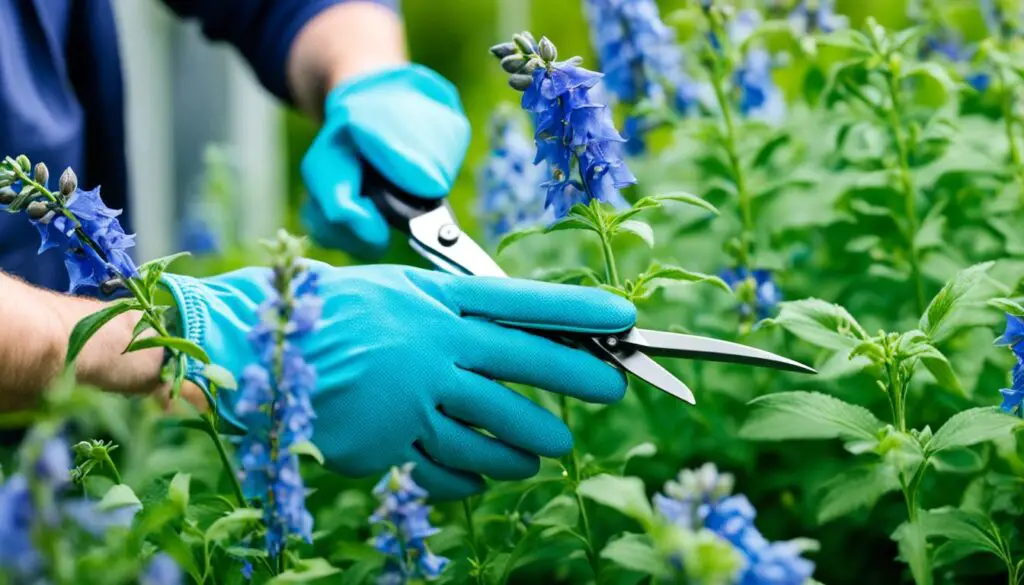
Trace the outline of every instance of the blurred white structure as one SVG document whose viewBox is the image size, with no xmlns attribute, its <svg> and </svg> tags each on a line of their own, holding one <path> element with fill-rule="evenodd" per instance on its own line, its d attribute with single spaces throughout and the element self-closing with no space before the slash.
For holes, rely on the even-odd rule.
<svg viewBox="0 0 1024 585">
<path fill-rule="evenodd" d="M 271 234 L 280 223 L 285 197 L 285 177 L 281 115 L 273 98 L 261 88 L 241 58 L 230 47 L 212 45 L 203 38 L 196 23 L 181 23 L 158 0 L 119 0 L 113 4 L 118 17 L 125 76 L 127 111 L 129 177 L 135 212 L 135 226 L 139 234 L 139 259 L 147 259 L 175 251 L 183 201 L 197 188 L 202 171 L 202 155 L 206 144 L 219 143 L 229 150 L 240 173 L 239 192 L 246 202 L 240 208 L 243 240 L 248 241 Z"/>
</svg>

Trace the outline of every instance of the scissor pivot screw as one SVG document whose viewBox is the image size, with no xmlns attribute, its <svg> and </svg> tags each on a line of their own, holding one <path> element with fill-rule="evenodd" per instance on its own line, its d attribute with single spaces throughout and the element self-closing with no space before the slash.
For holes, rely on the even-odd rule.
<svg viewBox="0 0 1024 585">
<path fill-rule="evenodd" d="M 458 240 L 461 234 L 461 230 L 455 224 L 445 224 L 439 229 L 438 238 L 441 245 L 448 246 L 454 245 Z"/>
<path fill-rule="evenodd" d="M 617 337 L 612 336 L 605 339 L 605 344 L 609 347 L 607 348 L 613 349 L 617 348 L 619 341 Z"/>
</svg>

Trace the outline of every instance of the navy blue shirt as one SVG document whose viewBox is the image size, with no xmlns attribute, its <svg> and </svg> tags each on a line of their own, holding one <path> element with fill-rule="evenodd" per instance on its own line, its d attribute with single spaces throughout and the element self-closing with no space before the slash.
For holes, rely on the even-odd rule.
<svg viewBox="0 0 1024 585">
<path fill-rule="evenodd" d="M 109 0 L 0 0 L 0 158 L 24 153 L 34 162 L 45 162 L 56 177 L 67 166 L 75 169 L 84 188 L 101 185 L 103 198 L 109 207 L 125 209 L 126 230 L 129 204 L 125 158 L 124 100 L 115 20 Z M 163 0 L 178 16 L 199 20 L 208 39 L 229 42 L 241 52 L 268 90 L 287 102 L 286 63 L 291 45 L 303 25 L 322 10 L 347 0 Z M 0 268 L 36 284 L 65 291 L 68 283 L 60 252 L 55 250 L 37 257 L 38 234 L 24 216 L 0 213 Z M 398 0 L 374 0 L 394 7 Z"/>
</svg>

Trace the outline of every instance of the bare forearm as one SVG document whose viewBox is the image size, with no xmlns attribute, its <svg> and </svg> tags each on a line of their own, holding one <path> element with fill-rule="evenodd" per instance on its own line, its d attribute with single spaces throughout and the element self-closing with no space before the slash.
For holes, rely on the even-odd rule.
<svg viewBox="0 0 1024 585">
<path fill-rule="evenodd" d="M 402 64 L 407 62 L 403 28 L 400 17 L 388 8 L 372 2 L 351 1 L 325 10 L 309 22 L 299 34 L 294 43 L 288 63 L 288 80 L 297 105 L 312 116 L 318 118 L 322 115 L 323 101 L 328 91 L 346 78 Z"/>
<path fill-rule="evenodd" d="M 102 308 L 103 304 L 97 301 L 62 295 L 38 289 L 0 272 L 0 411 L 29 407 L 36 403 L 41 393 L 62 369 L 70 331 L 80 319 Z M 106 325 L 86 345 L 77 362 L 77 377 L 84 383 L 123 393 L 150 393 L 161 389 L 160 374 L 163 351 L 158 349 L 122 354 L 140 317 L 138 313 L 125 313 Z"/>
</svg>

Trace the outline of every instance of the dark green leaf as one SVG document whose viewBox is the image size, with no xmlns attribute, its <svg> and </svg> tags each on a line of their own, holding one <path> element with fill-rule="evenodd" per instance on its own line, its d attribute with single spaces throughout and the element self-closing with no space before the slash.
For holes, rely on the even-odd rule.
<svg viewBox="0 0 1024 585">
<path fill-rule="evenodd" d="M 781 303 L 778 317 L 768 321 L 782 327 L 794 335 L 816 346 L 838 351 L 851 349 L 868 337 L 857 321 L 841 306 L 817 299 L 810 299 Z"/>
<path fill-rule="evenodd" d="M 937 431 L 925 447 L 927 454 L 931 455 L 947 449 L 966 447 L 1011 435 L 1016 430 L 1024 423 L 1021 419 L 1002 412 L 996 407 L 978 407 L 955 414 Z"/>
<path fill-rule="evenodd" d="M 740 430 L 740 436 L 748 439 L 768 441 L 799 439 L 819 439 L 840 438 L 850 440 L 874 441 L 886 425 L 866 409 L 824 394 L 808 392 L 783 392 L 759 397 L 749 403 L 754 409 Z"/>
<path fill-rule="evenodd" d="M 496 254 L 500 254 L 508 247 L 517 242 L 534 235 L 545 233 L 545 229 L 542 227 L 532 227 L 525 229 L 516 231 L 506 234 L 499 243 L 496 250 Z"/>
<path fill-rule="evenodd" d="M 645 525 L 651 521 L 653 514 L 642 479 L 634 477 L 619 477 L 606 474 L 601 474 L 582 481 L 577 488 L 580 495 L 612 508 L 629 517 Z"/>
<path fill-rule="evenodd" d="M 124 351 L 127 353 L 160 347 L 168 348 L 189 356 L 205 364 L 209 364 L 210 359 L 207 353 L 198 345 L 184 338 L 155 336 L 153 337 L 147 337 L 134 342 Z"/>
<path fill-rule="evenodd" d="M 190 252 L 181 252 L 153 260 L 138 267 L 139 274 L 143 277 L 145 289 L 151 293 L 161 277 L 171 263 L 183 257 L 190 256 Z"/>
<path fill-rule="evenodd" d="M 817 518 L 819 523 L 824 523 L 862 509 L 869 510 L 873 507 L 880 497 L 900 487 L 896 470 L 891 466 L 881 462 L 873 462 L 872 464 L 848 470 L 828 481 L 822 488 L 824 494 L 818 507 Z"/>
<path fill-rule="evenodd" d="M 932 300 L 920 320 L 919 328 L 934 339 L 944 320 L 949 317 L 968 292 L 984 278 L 985 274 L 992 266 L 994 262 L 986 262 L 964 269 L 948 282 Z"/>
<path fill-rule="evenodd" d="M 1006 561 L 1005 553 L 1000 533 L 990 518 L 982 514 L 948 507 L 920 512 L 919 519 L 923 533 L 927 538 L 938 537 L 972 544 L 983 550 L 987 551 Z"/>
<path fill-rule="evenodd" d="M 141 307 L 135 299 L 122 299 L 108 305 L 103 309 L 84 318 L 77 323 L 71 333 L 69 339 L 67 353 L 65 359 L 65 366 L 75 361 L 89 339 L 105 325 L 118 316 L 131 310 L 141 310 Z"/>
<path fill-rule="evenodd" d="M 573 528 L 577 525 L 579 517 L 579 509 L 575 499 L 567 495 L 562 494 L 549 501 L 545 506 L 535 513 L 530 520 L 530 525 L 547 526 L 561 526 Z"/>
</svg>

